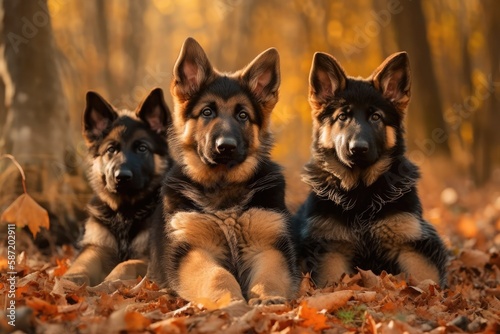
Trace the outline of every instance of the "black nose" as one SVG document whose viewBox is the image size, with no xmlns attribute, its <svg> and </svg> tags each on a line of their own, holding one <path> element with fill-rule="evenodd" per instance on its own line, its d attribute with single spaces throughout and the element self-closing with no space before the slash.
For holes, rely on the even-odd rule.
<svg viewBox="0 0 500 334">
<path fill-rule="evenodd" d="M 363 140 L 354 140 L 349 143 L 349 151 L 354 155 L 364 154 L 368 152 L 369 148 L 369 143 Z"/>
<path fill-rule="evenodd" d="M 126 182 L 131 180 L 133 176 L 133 174 L 131 170 L 123 168 L 119 168 L 121 169 L 115 171 L 115 177 L 117 182 Z"/>
<path fill-rule="evenodd" d="M 217 152 L 222 154 L 233 153 L 237 147 L 237 140 L 231 137 L 218 137 L 215 143 Z"/>
</svg>

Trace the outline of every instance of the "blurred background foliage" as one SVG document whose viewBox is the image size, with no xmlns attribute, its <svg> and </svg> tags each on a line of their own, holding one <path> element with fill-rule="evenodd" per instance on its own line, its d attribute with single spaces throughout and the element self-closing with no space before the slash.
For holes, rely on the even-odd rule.
<svg viewBox="0 0 500 334">
<path fill-rule="evenodd" d="M 169 89 L 173 64 L 186 37 L 192 36 L 203 46 L 213 65 L 224 72 L 240 69 L 266 48 L 275 47 L 280 51 L 282 76 L 280 99 L 273 116 L 276 145 L 272 155 L 284 166 L 288 181 L 288 203 L 294 211 L 307 194 L 307 189 L 300 181 L 301 168 L 310 156 L 311 119 L 308 101 L 308 76 L 314 51 L 330 52 L 342 64 L 349 75 L 367 77 L 389 54 L 402 50 L 408 51 L 412 67 L 412 100 L 408 111 L 407 124 L 408 156 L 424 169 L 423 189 L 437 192 L 450 185 L 467 189 L 500 184 L 500 110 L 500 2 L 493 0 L 289 0 L 182 0 L 95 0 L 81 1 L 59 0 L 3 0 L 2 48 L 5 61 L 1 64 L 3 104 L 0 109 L 0 153 L 11 153 L 27 166 L 30 188 L 58 219 L 76 221 L 89 193 L 84 176 L 85 150 L 81 135 L 81 118 L 86 90 L 97 91 L 119 108 L 134 109 L 153 87 L 165 89 L 168 105 L 172 107 Z M 0 210 L 19 194 L 15 174 L 6 162 L 0 161 Z M 45 25 L 42 16 L 49 9 L 50 19 Z M 15 104 L 26 100 L 32 102 L 30 107 Z M 34 27 L 38 31 L 34 35 L 27 29 Z"/>
</svg>

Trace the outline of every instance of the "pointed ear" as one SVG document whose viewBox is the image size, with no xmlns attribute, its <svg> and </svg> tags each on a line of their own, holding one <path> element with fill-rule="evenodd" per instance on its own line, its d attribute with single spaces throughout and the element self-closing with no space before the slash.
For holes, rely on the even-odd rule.
<svg viewBox="0 0 500 334">
<path fill-rule="evenodd" d="M 278 51 L 274 48 L 270 48 L 257 56 L 250 64 L 245 67 L 240 76 L 245 85 L 247 85 L 252 93 L 257 99 L 260 104 L 265 104 L 267 108 L 272 108 L 277 103 L 278 97 L 278 92 L 280 84 L 280 61 Z"/>
<path fill-rule="evenodd" d="M 331 99 L 334 97 L 337 92 L 345 89 L 347 81 L 347 77 L 344 70 L 335 58 L 326 53 L 316 52 L 314 55 L 309 78 L 309 101 L 313 110 L 318 110 Z"/>
<path fill-rule="evenodd" d="M 83 127 L 83 135 L 88 142 L 93 142 L 103 135 L 104 132 L 118 116 L 113 107 L 103 98 L 95 92 L 89 91 L 86 95 L 86 108 L 84 112 Z"/>
<path fill-rule="evenodd" d="M 208 79 L 213 72 L 213 68 L 210 63 L 204 51 L 197 41 L 189 37 L 185 41 L 182 47 L 178 58 L 173 68 L 172 94 L 182 100 L 185 100 L 198 91 L 203 83 Z"/>
<path fill-rule="evenodd" d="M 152 130 L 159 134 L 166 134 L 166 131 L 171 121 L 170 111 L 164 100 L 163 92 L 161 88 L 154 88 L 150 93 L 144 100 L 141 104 L 136 111 L 136 115 L 142 120 L 149 125 Z"/>
<path fill-rule="evenodd" d="M 373 72 L 372 77 L 373 84 L 375 88 L 382 92 L 383 96 L 392 102 L 399 111 L 404 111 L 409 103 L 411 94 L 410 91 L 411 87 L 410 70 L 409 59 L 406 52 L 399 52 L 390 56 Z"/>
</svg>

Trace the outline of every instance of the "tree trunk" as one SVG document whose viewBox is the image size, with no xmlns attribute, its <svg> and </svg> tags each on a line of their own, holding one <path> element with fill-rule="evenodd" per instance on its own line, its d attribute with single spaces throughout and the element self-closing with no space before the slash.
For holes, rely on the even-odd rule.
<svg viewBox="0 0 500 334">
<path fill-rule="evenodd" d="M 59 242 L 71 241 L 76 237 L 78 230 L 71 226 L 70 222 L 75 220 L 75 213 L 72 207 L 73 191 L 68 185 L 68 167 L 78 167 L 69 165 L 65 158 L 70 156 L 74 150 L 68 130 L 69 117 L 68 104 L 63 92 L 56 60 L 57 54 L 51 28 L 51 22 L 46 0 L 35 1 L 10 0 L 3 1 L 2 58 L 4 66 L 0 66 L 2 79 L 5 84 L 5 121 L 0 142 L 0 153 L 9 153 L 15 156 L 25 170 L 28 192 L 51 213 L 51 228 L 56 236 L 61 238 Z M 5 208 L 22 192 L 18 170 L 5 160 L 1 162 L 0 189 L 0 209 Z M 52 220 L 56 216 L 59 220 Z"/>
<path fill-rule="evenodd" d="M 102 60 L 102 64 L 99 64 L 104 81 L 108 96 L 118 96 L 119 90 L 116 86 L 116 83 L 112 74 L 111 69 L 109 44 L 108 17 L 109 15 L 107 7 L 110 3 L 103 0 L 95 0 L 95 12 L 92 13 L 88 19 L 91 22 L 95 22 L 96 27 L 92 30 L 94 34 L 95 45 L 100 55 L 100 59 Z"/>
<path fill-rule="evenodd" d="M 500 30 L 500 2 L 493 0 L 483 2 L 483 8 L 486 25 L 486 33 L 488 57 L 490 62 L 490 73 L 486 75 L 486 82 L 487 94 L 482 96 L 485 100 L 484 107 L 474 113 L 473 121 L 474 131 L 473 154 L 474 158 L 473 167 L 473 178 L 476 185 L 481 186 L 485 184 L 491 177 L 493 164 L 498 164 L 500 152 L 499 146 L 500 142 L 500 136 L 499 131 L 495 129 L 500 121 L 500 102 L 497 96 L 497 92 L 498 88 L 496 83 L 500 81 L 500 47 L 498 44 L 498 33 Z"/>
<path fill-rule="evenodd" d="M 143 1 L 129 0 L 128 2 L 127 19 L 123 24 L 124 38 L 124 50 L 128 56 L 127 67 L 128 67 L 127 74 L 121 81 L 123 81 L 119 94 L 132 94 L 132 90 L 136 85 L 141 83 L 139 76 L 142 69 L 144 50 L 151 46 L 147 44 L 149 42 L 147 36 L 145 36 L 145 27 L 144 20 L 145 13 L 148 7 L 148 2 Z M 125 106 L 132 110 L 137 106 L 134 105 L 132 106 Z M 113 95 L 114 99 L 119 95 Z"/>
<path fill-rule="evenodd" d="M 402 12 L 391 16 L 397 44 L 401 50 L 407 51 L 410 58 L 412 74 L 412 98 L 407 118 L 407 129 L 409 140 L 408 144 L 410 148 L 420 150 L 427 158 L 434 153 L 449 155 L 448 141 L 443 139 L 442 131 L 446 131 L 446 126 L 443 117 L 442 103 L 433 65 L 430 47 L 427 37 L 427 30 L 425 18 L 420 0 L 404 1 Z"/>
</svg>

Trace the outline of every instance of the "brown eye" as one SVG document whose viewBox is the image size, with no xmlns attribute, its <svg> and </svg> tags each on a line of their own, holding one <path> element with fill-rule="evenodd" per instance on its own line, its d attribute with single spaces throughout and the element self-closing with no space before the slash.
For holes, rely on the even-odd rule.
<svg viewBox="0 0 500 334">
<path fill-rule="evenodd" d="M 149 149 L 147 145 L 143 144 L 139 145 L 137 148 L 138 152 L 143 153 L 147 152 Z"/>
<path fill-rule="evenodd" d="M 212 117 L 214 112 L 213 111 L 213 110 L 207 107 L 203 109 L 201 113 L 204 117 Z"/>
<path fill-rule="evenodd" d="M 346 113 L 342 112 L 343 113 L 340 113 L 337 117 L 338 120 L 343 121 L 347 120 L 348 117 Z"/>
<path fill-rule="evenodd" d="M 238 113 L 238 119 L 242 121 L 245 121 L 249 119 L 249 116 L 247 112 L 243 111 L 242 111 Z"/>
<path fill-rule="evenodd" d="M 106 152 L 112 154 L 116 152 L 117 150 L 115 146 L 109 146 L 106 150 Z"/>
<path fill-rule="evenodd" d="M 373 113 L 371 116 L 371 120 L 374 121 L 379 121 L 381 119 L 381 115 L 378 113 Z"/>
</svg>

